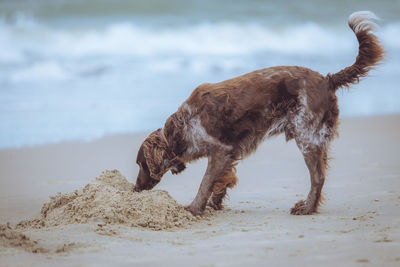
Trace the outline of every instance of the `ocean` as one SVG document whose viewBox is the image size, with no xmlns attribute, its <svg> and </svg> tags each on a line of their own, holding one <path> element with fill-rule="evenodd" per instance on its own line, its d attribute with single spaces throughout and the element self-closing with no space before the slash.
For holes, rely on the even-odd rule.
<svg viewBox="0 0 400 267">
<path fill-rule="evenodd" d="M 107 135 L 144 132 L 162 127 L 166 118 L 173 113 L 198 85 L 205 82 L 217 82 L 258 69 L 278 65 L 296 65 L 305 66 L 324 74 L 336 72 L 352 64 L 357 56 L 358 44 L 354 34 L 347 25 L 348 15 L 357 10 L 371 10 L 381 18 L 377 33 L 387 52 L 385 61 L 359 84 L 338 92 L 341 117 L 367 116 L 400 113 L 400 93 L 398 80 L 400 76 L 400 1 L 380 0 L 333 1 L 323 0 L 298 1 L 226 0 L 145 0 L 141 1 L 115 0 L 0 0 L 0 149 L 28 147 L 67 141 L 88 141 Z"/>
</svg>

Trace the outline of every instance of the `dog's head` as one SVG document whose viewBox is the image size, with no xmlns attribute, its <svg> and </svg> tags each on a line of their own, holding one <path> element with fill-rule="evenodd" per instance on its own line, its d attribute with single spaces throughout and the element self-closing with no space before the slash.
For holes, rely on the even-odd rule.
<svg viewBox="0 0 400 267">
<path fill-rule="evenodd" d="M 149 190 L 155 187 L 160 181 L 163 175 L 170 169 L 173 174 L 177 174 L 185 169 L 185 164 L 180 160 L 171 152 L 167 142 L 163 136 L 161 129 L 158 129 L 149 135 L 142 144 L 138 152 L 137 159 L 136 161 L 140 168 L 135 187 L 135 191 Z"/>
</svg>

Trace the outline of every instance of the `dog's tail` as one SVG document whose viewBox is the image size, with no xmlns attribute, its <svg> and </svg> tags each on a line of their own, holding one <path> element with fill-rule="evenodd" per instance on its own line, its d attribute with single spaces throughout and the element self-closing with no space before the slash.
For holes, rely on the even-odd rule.
<svg viewBox="0 0 400 267">
<path fill-rule="evenodd" d="M 358 55 L 354 64 L 334 74 L 328 74 L 327 77 L 329 80 L 331 90 L 337 91 L 336 90 L 341 87 L 347 87 L 351 84 L 357 83 L 361 77 L 364 77 L 374 66 L 378 65 L 383 58 L 384 50 L 377 38 L 371 31 L 378 27 L 372 20 L 378 20 L 377 16 L 371 12 L 367 11 L 360 11 L 349 15 L 348 24 L 355 34 L 359 43 L 359 50 Z"/>
</svg>

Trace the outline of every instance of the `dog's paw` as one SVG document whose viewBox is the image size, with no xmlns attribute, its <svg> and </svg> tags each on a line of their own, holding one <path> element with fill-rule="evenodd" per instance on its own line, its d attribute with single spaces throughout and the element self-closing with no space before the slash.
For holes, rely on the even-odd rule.
<svg viewBox="0 0 400 267">
<path fill-rule="evenodd" d="M 293 215 L 309 215 L 315 212 L 315 211 L 310 204 L 309 206 L 308 203 L 306 201 L 300 200 L 300 201 L 296 203 L 294 207 L 292 208 L 290 213 Z"/>
<path fill-rule="evenodd" d="M 194 216 L 201 216 L 203 212 L 204 211 L 196 207 L 194 207 L 191 205 L 183 207 L 186 208 L 184 209 L 188 211 Z"/>
<path fill-rule="evenodd" d="M 215 210 L 222 210 L 223 208 L 223 206 L 222 201 L 218 203 L 213 202 L 215 201 L 210 200 L 207 204 L 207 206 L 208 206 L 214 209 Z"/>
</svg>

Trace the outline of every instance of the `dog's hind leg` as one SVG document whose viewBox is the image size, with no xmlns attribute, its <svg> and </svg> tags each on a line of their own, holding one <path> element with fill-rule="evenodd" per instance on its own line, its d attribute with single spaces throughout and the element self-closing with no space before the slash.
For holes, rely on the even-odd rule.
<svg viewBox="0 0 400 267">
<path fill-rule="evenodd" d="M 236 168 L 233 166 L 226 171 L 225 171 L 223 175 L 216 179 L 216 180 L 213 186 L 213 192 L 208 204 L 210 206 L 216 210 L 221 210 L 223 207 L 223 201 L 225 197 L 227 192 L 227 188 L 232 188 L 236 185 L 238 180 L 236 174 Z"/>
<path fill-rule="evenodd" d="M 298 215 L 304 215 L 311 214 L 317 211 L 318 207 L 322 200 L 321 191 L 324 184 L 325 178 L 325 174 L 327 167 L 327 148 L 325 144 L 318 146 L 314 144 L 306 144 L 296 141 L 303 154 L 305 162 L 308 168 L 310 174 L 311 184 L 311 188 L 307 198 L 305 201 L 302 200 L 296 203 L 294 207 L 291 210 L 291 214 Z"/>
</svg>

